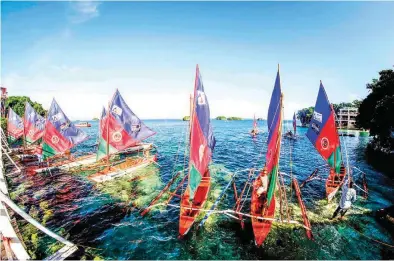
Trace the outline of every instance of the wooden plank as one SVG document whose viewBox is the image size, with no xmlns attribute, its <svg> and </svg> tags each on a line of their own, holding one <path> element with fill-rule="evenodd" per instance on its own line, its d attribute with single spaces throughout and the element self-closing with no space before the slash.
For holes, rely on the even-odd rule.
<svg viewBox="0 0 394 261">
<path fill-rule="evenodd" d="M 141 214 L 141 216 L 143 216 L 147 214 L 150 210 L 150 207 L 156 203 L 162 196 L 170 187 L 174 182 L 178 176 L 183 172 L 179 171 L 174 176 L 167 184 L 163 189 L 151 202 L 144 210 Z"/>
<path fill-rule="evenodd" d="M 298 183 L 296 179 L 294 177 L 292 181 L 294 187 L 297 198 L 300 206 L 304 224 L 308 229 L 306 229 L 306 233 L 307 237 L 311 240 L 313 240 L 313 235 L 311 230 L 311 226 L 307 215 L 306 208 L 302 199 L 302 197 Z"/>
</svg>

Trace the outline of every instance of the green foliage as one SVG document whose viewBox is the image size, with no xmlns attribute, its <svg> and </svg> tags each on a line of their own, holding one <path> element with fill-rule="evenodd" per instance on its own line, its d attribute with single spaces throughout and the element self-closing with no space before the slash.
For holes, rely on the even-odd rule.
<svg viewBox="0 0 394 261">
<path fill-rule="evenodd" d="M 298 120 L 300 120 L 303 126 L 305 126 L 309 124 L 312 118 L 314 110 L 314 106 L 311 106 L 311 107 L 300 109 L 302 110 L 297 111 L 296 115 Z M 355 100 L 352 102 L 342 102 L 338 104 L 332 104 L 333 106 L 333 108 L 336 114 L 338 114 L 340 109 L 343 108 L 348 107 L 352 107 L 359 108 L 360 105 L 362 101 L 360 100 Z"/>
<path fill-rule="evenodd" d="M 394 151 L 394 75 L 394 71 L 390 69 L 391 70 L 384 70 L 379 73 L 379 79 L 373 79 L 371 83 L 367 84 L 366 87 L 370 92 L 366 98 L 361 103 L 359 109 L 359 113 L 356 119 L 356 124 L 359 128 L 368 129 L 370 130 L 370 135 L 374 137 L 372 141 L 369 145 L 369 150 L 371 151 L 375 150 L 393 157 Z"/>
<path fill-rule="evenodd" d="M 238 117 L 228 117 L 227 120 L 242 120 L 242 118 Z"/>
<path fill-rule="evenodd" d="M 41 116 L 45 116 L 46 112 L 47 112 L 42 106 L 40 103 L 34 102 L 28 97 L 26 96 L 11 96 L 7 98 L 6 103 L 6 108 L 7 112 L 10 106 L 19 116 L 23 116 L 24 114 L 26 100 L 30 103 L 37 113 L 41 115 Z"/>
<path fill-rule="evenodd" d="M 91 120 L 96 121 L 98 121 L 100 119 L 95 117 Z"/>
<path fill-rule="evenodd" d="M 184 116 L 182 120 L 185 121 L 189 121 L 190 120 L 190 116 Z"/>
<path fill-rule="evenodd" d="M 2 117 L 0 120 L 1 120 L 1 128 L 3 129 L 4 133 L 8 133 L 6 132 L 7 128 L 7 119 Z"/>
<path fill-rule="evenodd" d="M 228 119 L 224 116 L 220 116 L 216 117 L 216 120 L 224 120 Z"/>
<path fill-rule="evenodd" d="M 314 108 L 312 105 L 311 107 L 300 109 L 302 110 L 297 111 L 296 116 L 301 122 L 302 126 L 306 126 L 310 121 L 312 117 L 314 109 Z"/>
</svg>

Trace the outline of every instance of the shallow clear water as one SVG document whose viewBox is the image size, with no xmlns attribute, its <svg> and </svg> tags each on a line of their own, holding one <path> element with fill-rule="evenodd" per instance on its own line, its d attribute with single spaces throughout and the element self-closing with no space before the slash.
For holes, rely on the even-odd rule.
<svg viewBox="0 0 394 261">
<path fill-rule="evenodd" d="M 88 246 L 91 254 L 107 259 L 369 259 L 394 258 L 392 250 L 367 238 L 367 236 L 393 245 L 393 240 L 387 230 L 379 225 L 369 212 L 394 204 L 393 182 L 366 164 L 363 158 L 363 151 L 369 138 L 355 137 L 343 137 L 342 144 L 346 141 L 350 164 L 366 172 L 370 194 L 368 200 L 359 197 L 353 209 L 349 211 L 344 221 L 332 221 L 328 219 L 336 207 L 336 203 L 328 204 L 325 200 L 324 181 L 316 180 L 307 184 L 302 190 L 315 240 L 310 242 L 306 237 L 304 230 L 297 226 L 274 224 L 262 249 L 256 249 L 253 242 L 253 235 L 248 219 L 245 229 L 241 230 L 238 221 L 223 215 L 212 215 L 202 229 L 193 228 L 186 238 L 181 240 L 177 238 L 179 212 L 178 208 L 155 208 L 145 217 L 140 217 L 139 210 L 148 204 L 172 177 L 175 169 L 181 169 L 183 164 L 187 163 L 184 157 L 186 135 L 188 122 L 176 120 L 148 120 L 144 122 L 158 133 L 148 140 L 157 146 L 158 158 L 158 166 L 151 166 L 137 174 L 101 185 L 94 184 L 86 178 L 87 173 L 54 172 L 50 174 L 22 175 L 9 177 L 10 190 L 15 201 L 22 207 L 46 225 L 78 245 Z M 213 157 L 212 171 L 214 179 L 209 205 L 218 196 L 230 179 L 228 172 L 233 172 L 254 167 L 260 167 L 264 165 L 267 133 L 265 120 L 258 122 L 260 129 L 264 132 L 254 139 L 248 134 L 253 124 L 251 120 L 237 121 L 222 121 L 212 120 L 217 142 Z M 323 160 L 317 153 L 305 135 L 307 128 L 298 128 L 297 132 L 299 139 L 294 142 L 283 139 L 280 167 L 281 171 L 290 174 L 290 158 L 292 158 L 292 167 L 291 172 L 300 182 L 307 178 L 315 168 L 320 166 L 320 174 L 324 179 L 328 173 Z M 74 150 L 81 154 L 94 151 L 92 145 L 96 142 L 98 122 L 91 122 L 93 127 L 84 129 L 91 135 L 91 139 L 79 145 Z M 39 241 L 36 245 L 37 257 L 44 257 L 52 251 L 47 247 L 50 240 L 39 232 Z M 223 210 L 232 208 L 234 203 L 234 193 L 231 186 L 216 209 Z M 289 189 L 288 198 L 292 212 L 292 219 L 301 221 L 295 197 L 290 195 Z M 235 178 L 239 194 L 248 172 L 239 172 Z M 130 181 L 131 178 L 139 175 L 148 177 L 137 181 Z M 28 234 L 25 223 L 20 222 L 21 232 Z M 291 122 L 285 122 L 284 128 L 291 129 Z M 354 177 L 357 182 L 359 175 L 354 170 Z M 179 206 L 179 200 L 175 198 L 172 202 Z M 245 206 L 244 212 L 249 212 L 249 206 Z M 289 180 L 285 175 L 285 183 L 289 185 Z"/>
</svg>

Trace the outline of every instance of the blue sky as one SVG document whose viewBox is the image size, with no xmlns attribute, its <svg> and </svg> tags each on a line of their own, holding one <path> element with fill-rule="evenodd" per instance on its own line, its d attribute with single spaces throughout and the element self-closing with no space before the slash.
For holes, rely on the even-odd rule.
<svg viewBox="0 0 394 261">
<path fill-rule="evenodd" d="M 321 79 L 331 102 L 350 101 L 367 96 L 365 84 L 378 76 L 379 71 L 394 66 L 394 2 L 122 2 L 1 2 L 1 63 L 1 83 L 9 89 L 9 95 L 28 95 L 48 108 L 54 96 L 70 119 L 88 119 L 100 114 L 102 106 L 107 104 L 117 87 L 134 112 L 142 118 L 179 118 L 188 114 L 189 96 L 194 87 L 195 65 L 199 64 L 211 109 L 211 116 L 226 115 L 250 118 L 254 115 L 265 118 L 275 78 L 278 62 L 281 67 L 282 88 L 284 93 L 285 118 L 290 119 L 294 111 L 303 107 L 314 105 Z"/>
</svg>

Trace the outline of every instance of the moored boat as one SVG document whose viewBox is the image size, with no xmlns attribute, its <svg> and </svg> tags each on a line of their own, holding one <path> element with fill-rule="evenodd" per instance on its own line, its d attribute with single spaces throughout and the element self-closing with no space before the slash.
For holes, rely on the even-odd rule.
<svg viewBox="0 0 394 261">
<path fill-rule="evenodd" d="M 253 124 L 253 128 L 250 133 L 251 133 L 252 137 L 255 137 L 259 132 L 258 133 L 257 122 L 254 114 Z"/>
<path fill-rule="evenodd" d="M 99 126 L 99 141 L 96 158 L 96 162 L 106 160 L 105 168 L 98 172 L 89 176 L 89 179 L 96 182 L 101 182 L 109 180 L 131 173 L 136 170 L 146 166 L 156 161 L 156 156 L 149 156 L 149 151 L 152 146 L 149 144 L 141 144 L 142 141 L 156 134 L 156 133 L 148 127 L 133 113 L 117 89 L 107 110 L 103 109 Z M 110 156 L 115 154 L 124 153 L 130 153 L 141 150 L 144 152 L 143 158 L 135 158 L 115 163 L 110 163 Z"/>
<path fill-rule="evenodd" d="M 210 113 L 209 106 L 198 65 L 196 67 L 196 75 L 190 125 L 190 148 L 188 178 L 188 185 L 181 197 L 180 209 L 179 232 L 179 236 L 182 237 L 188 233 L 194 223 L 196 217 L 200 212 L 206 202 L 211 184 L 211 178 L 208 166 L 211 160 L 213 151 L 215 144 L 215 140 L 210 119 Z"/>
<path fill-rule="evenodd" d="M 253 232 L 254 232 L 255 243 L 257 247 L 261 246 L 270 231 L 275 213 L 275 195 L 279 164 L 279 159 L 282 136 L 281 132 L 282 130 L 282 96 L 280 80 L 279 65 L 276 79 L 270 102 L 267 120 L 269 134 L 267 142 L 268 146 L 267 150 L 265 167 L 262 172 L 267 171 L 268 187 L 265 192 L 260 195 L 258 193 L 259 189 L 262 185 L 260 179 L 260 175 L 256 178 L 253 184 L 253 189 L 251 201 L 251 216 Z"/>
<path fill-rule="evenodd" d="M 311 121 L 306 135 L 319 153 L 327 162 L 330 167 L 330 172 L 326 182 L 326 196 L 328 201 L 331 201 L 342 184 L 346 175 L 346 172 L 342 162 L 340 141 L 337 129 L 335 123 L 335 113 L 328 99 L 322 82 L 320 82 L 319 92 L 317 98 L 315 107 Z"/>
</svg>

